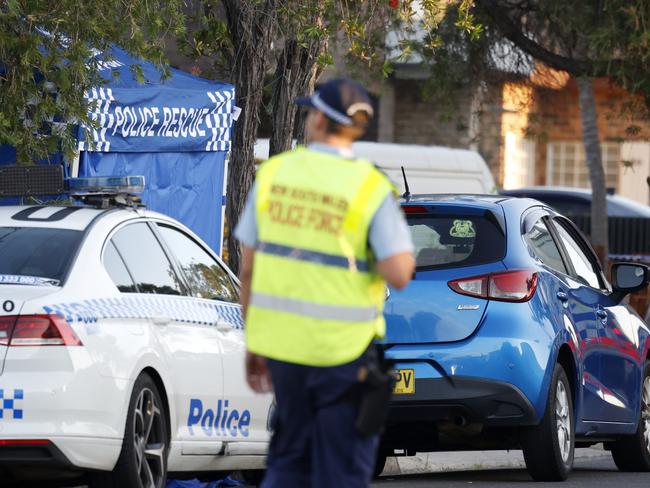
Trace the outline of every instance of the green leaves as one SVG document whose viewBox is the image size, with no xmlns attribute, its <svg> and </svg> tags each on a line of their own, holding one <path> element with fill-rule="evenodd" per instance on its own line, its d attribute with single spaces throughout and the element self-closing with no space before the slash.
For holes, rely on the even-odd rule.
<svg viewBox="0 0 650 488">
<path fill-rule="evenodd" d="M 645 0 L 607 0 L 598 16 L 598 22 L 593 22 L 591 28 L 587 30 L 588 39 L 595 59 L 599 60 L 596 64 L 597 69 L 603 74 L 608 75 L 629 91 L 642 95 L 646 99 L 645 110 L 638 115 L 646 116 L 650 111 L 650 4 Z"/>
<path fill-rule="evenodd" d="M 82 94 L 88 89 L 103 83 L 98 71 L 99 66 L 92 54 L 117 44 L 136 56 L 149 59 L 162 66 L 164 59 L 164 37 L 171 33 L 181 33 L 184 28 L 184 17 L 181 10 L 184 0 L 139 0 L 91 1 L 80 2 L 71 0 L 6 0 L 0 7 L 0 144 L 15 145 L 21 163 L 29 163 L 61 150 L 70 157 L 76 146 L 74 127 L 79 122 L 89 123 L 88 109 Z M 138 79 L 143 80 L 141 70 L 134 68 Z"/>
<path fill-rule="evenodd" d="M 481 24 L 477 22 L 476 18 L 472 11 L 474 4 L 473 0 L 462 0 L 458 6 L 458 16 L 455 24 L 457 28 L 463 30 L 469 34 L 470 38 L 474 41 L 478 40 L 484 28 Z"/>
</svg>

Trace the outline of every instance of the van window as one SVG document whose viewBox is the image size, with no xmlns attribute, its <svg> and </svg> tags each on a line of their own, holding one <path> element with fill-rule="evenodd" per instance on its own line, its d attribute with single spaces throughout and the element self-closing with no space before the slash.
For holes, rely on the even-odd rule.
<svg viewBox="0 0 650 488">
<path fill-rule="evenodd" d="M 415 247 L 416 269 L 420 271 L 455 267 L 470 266 L 489 263 L 502 259 L 505 253 L 506 242 L 505 237 L 498 224 L 485 216 L 472 215 L 468 216 L 460 215 L 450 216 L 408 215 L 407 220 Z"/>
</svg>

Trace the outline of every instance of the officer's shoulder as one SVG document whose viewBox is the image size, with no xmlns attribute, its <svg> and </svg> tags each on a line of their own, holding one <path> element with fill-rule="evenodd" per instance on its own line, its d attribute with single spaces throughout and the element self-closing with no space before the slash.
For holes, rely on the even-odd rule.
<svg viewBox="0 0 650 488">
<path fill-rule="evenodd" d="M 379 176 L 385 190 L 397 197 L 399 194 L 399 190 L 393 182 L 384 171 L 383 169 L 379 167 L 377 163 L 373 161 L 361 158 L 359 161 L 368 166 L 369 170 Z"/>
<path fill-rule="evenodd" d="M 375 171 L 377 171 L 385 180 L 390 181 L 389 177 L 388 176 L 382 168 L 378 166 L 378 164 L 372 161 L 371 162 L 371 163 Z"/>
<path fill-rule="evenodd" d="M 373 161 L 364 159 L 360 160 L 371 167 L 371 171 L 376 173 L 381 176 L 382 181 L 383 181 L 391 186 L 393 186 L 393 184 L 388 176 L 381 167 L 379 167 L 377 163 Z"/>
</svg>

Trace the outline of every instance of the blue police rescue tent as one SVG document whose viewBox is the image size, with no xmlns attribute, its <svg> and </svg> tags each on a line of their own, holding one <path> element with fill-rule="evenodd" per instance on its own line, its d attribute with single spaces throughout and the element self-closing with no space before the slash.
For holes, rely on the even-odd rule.
<svg viewBox="0 0 650 488">
<path fill-rule="evenodd" d="M 217 253 L 221 253 L 227 157 L 231 144 L 234 104 L 234 89 L 232 85 L 213 82 L 173 69 L 169 78 L 162 80 L 160 71 L 152 64 L 135 58 L 115 46 L 109 56 L 98 54 L 102 76 L 108 81 L 104 86 L 95 88 L 85 94 L 90 104 L 91 116 L 98 124 L 97 128 L 79 127 L 78 138 L 79 158 L 69 163 L 65 173 L 75 176 L 143 175 L 147 184 L 142 200 L 148 208 L 171 216 L 184 223 L 212 247 Z M 137 81 L 133 67 L 139 65 L 144 78 L 144 84 Z"/>
<path fill-rule="evenodd" d="M 102 74 L 108 82 L 104 87 L 92 89 L 86 96 L 91 103 L 92 117 L 100 124 L 98 129 L 79 128 L 79 176 L 144 175 L 146 184 L 143 200 L 148 208 L 172 216 L 188 226 L 219 253 L 221 252 L 227 156 L 230 149 L 234 106 L 234 89 L 232 85 L 213 82 L 195 77 L 178 70 L 172 70 L 170 77 L 162 81 L 159 70 L 152 64 L 135 59 L 122 50 L 114 47 L 111 59 L 102 64 Z M 144 84 L 138 82 L 132 69 L 134 65 L 140 65 L 145 79 Z"/>
</svg>

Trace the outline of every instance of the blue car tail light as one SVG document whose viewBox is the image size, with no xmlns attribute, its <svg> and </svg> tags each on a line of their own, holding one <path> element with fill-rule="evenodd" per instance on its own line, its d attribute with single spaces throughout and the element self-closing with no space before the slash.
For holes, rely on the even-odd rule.
<svg viewBox="0 0 650 488">
<path fill-rule="evenodd" d="M 525 302 L 531 299 L 535 292 L 537 283 L 537 273 L 532 270 L 511 270 L 513 271 L 500 272 L 453 280 L 448 282 L 448 286 L 455 292 L 464 295 L 491 300 L 511 302 Z"/>
<path fill-rule="evenodd" d="M 426 206 L 418 205 L 405 205 L 401 207 L 406 214 L 425 214 L 429 213 L 429 211 Z"/>
</svg>

